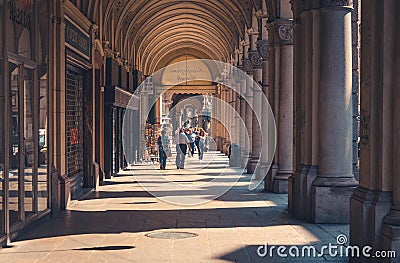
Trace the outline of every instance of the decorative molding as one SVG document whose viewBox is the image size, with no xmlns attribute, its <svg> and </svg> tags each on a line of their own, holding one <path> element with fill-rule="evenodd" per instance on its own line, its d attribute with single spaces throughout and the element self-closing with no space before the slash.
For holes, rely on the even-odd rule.
<svg viewBox="0 0 400 263">
<path fill-rule="evenodd" d="M 268 40 L 264 39 L 257 41 L 257 49 L 259 53 L 263 60 L 267 60 L 269 59 Z"/>
<path fill-rule="evenodd" d="M 352 0 L 320 0 L 320 6 L 321 8 L 336 7 L 341 7 L 352 6 Z"/>
<path fill-rule="evenodd" d="M 287 19 L 283 19 L 281 20 L 275 20 L 274 22 L 274 26 L 276 34 L 281 45 L 293 45 L 293 20 Z"/>
<path fill-rule="evenodd" d="M 91 21 L 74 5 L 71 1 L 66 1 L 65 6 L 65 15 L 69 17 L 73 22 L 83 29 L 83 31 L 88 32 L 89 32 L 92 25 Z"/>
<path fill-rule="evenodd" d="M 268 14 L 267 10 L 260 9 L 258 10 L 253 14 L 258 18 L 268 18 Z"/>
<path fill-rule="evenodd" d="M 262 67 L 262 59 L 259 52 L 256 50 L 250 50 L 249 53 L 249 58 L 253 69 L 257 69 Z"/>
<path fill-rule="evenodd" d="M 252 63 L 251 62 L 249 58 L 244 58 L 242 61 L 243 69 L 247 74 L 252 75 L 253 73 Z"/>
</svg>

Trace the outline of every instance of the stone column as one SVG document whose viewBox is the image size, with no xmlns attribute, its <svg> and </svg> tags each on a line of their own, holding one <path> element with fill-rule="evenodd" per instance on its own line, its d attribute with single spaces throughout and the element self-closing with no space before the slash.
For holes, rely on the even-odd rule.
<svg viewBox="0 0 400 263">
<path fill-rule="evenodd" d="M 269 126 L 269 120 L 268 118 L 273 116 L 267 116 L 262 113 L 262 120 L 261 124 L 262 136 L 266 136 L 262 138 L 263 144 L 261 149 L 260 162 L 258 170 L 259 177 L 266 176 L 270 167 L 266 165 L 268 165 L 270 151 L 272 151 L 271 146 L 270 137 L 270 133 L 269 131 L 272 127 Z M 257 48 L 260 55 L 262 59 L 262 94 L 259 96 L 265 96 L 265 98 L 268 98 L 268 94 L 270 86 L 269 87 L 268 64 L 269 55 L 268 48 L 268 39 L 260 39 L 257 44 Z M 268 112 L 270 106 L 268 101 L 263 99 L 261 105 L 261 112 L 264 113 Z"/>
<path fill-rule="evenodd" d="M 141 108 L 140 109 L 141 113 L 140 114 L 141 118 L 140 125 L 140 139 L 139 154 L 141 161 L 146 148 L 145 131 L 145 127 L 148 116 L 149 110 L 149 95 L 147 94 L 140 94 L 140 104 Z M 181 121 L 180 124 L 181 126 Z"/>
<path fill-rule="evenodd" d="M 399 138 L 400 122 L 400 53 L 398 49 L 400 42 L 400 17 L 396 12 L 400 7 L 400 3 L 396 1 L 362 1 L 362 9 L 361 38 L 363 39 L 361 51 L 361 113 L 360 136 L 360 168 L 359 172 L 360 184 L 355 191 L 351 199 L 350 218 L 350 244 L 362 247 L 366 245 L 373 247 L 372 252 L 379 250 L 394 250 L 397 258 L 389 258 L 381 262 L 397 262 L 400 251 L 400 179 L 399 173 L 400 165 L 400 142 Z M 370 258 L 353 258 L 350 262 L 376 262 Z"/>
<path fill-rule="evenodd" d="M 247 159 L 246 166 L 247 168 L 247 166 L 251 156 L 252 142 L 251 138 L 252 132 L 252 117 L 253 111 L 250 105 L 252 105 L 253 101 L 252 79 L 247 76 L 244 81 L 246 98 L 245 99 L 246 103 L 245 104 L 246 109 L 245 110 L 245 115 L 244 119 L 247 130 L 247 132 L 250 138 L 246 144 L 245 152 L 244 153 L 243 157 L 246 161 Z M 251 77 L 253 76 L 253 72 L 251 62 L 249 58 L 248 49 L 246 49 L 246 45 L 244 45 L 243 68 L 247 75 Z"/>
<path fill-rule="evenodd" d="M 240 118 L 241 120 L 245 125 L 247 104 L 245 99 L 242 95 L 246 94 L 246 79 L 244 74 L 245 73 L 241 71 L 238 77 L 239 78 L 240 90 L 241 93 L 239 101 L 240 105 Z M 246 167 L 247 163 L 248 153 L 248 141 L 246 137 L 247 134 L 245 130 L 241 130 L 240 132 L 240 136 L 241 156 L 242 157 L 241 166 L 242 168 Z"/>
<path fill-rule="evenodd" d="M 300 97 L 301 92 L 300 88 L 301 66 L 301 23 L 300 16 L 301 10 L 299 10 L 298 6 L 296 1 L 292 1 L 292 8 L 294 21 L 293 26 L 293 32 L 294 52 L 293 56 L 294 70 L 293 94 L 294 106 L 294 151 L 293 162 L 295 174 L 288 179 L 288 212 L 296 216 L 296 210 L 302 202 L 301 203 L 299 192 L 299 183 L 298 176 L 301 170 L 301 164 L 300 160 L 301 154 L 301 144 L 300 115 L 300 106 L 301 102 Z"/>
<path fill-rule="evenodd" d="M 359 158 L 358 149 L 359 123 L 360 125 L 359 116 L 360 115 L 358 106 L 360 102 L 359 98 L 360 84 L 360 34 L 361 4 L 361 0 L 353 0 L 352 25 L 352 66 L 352 89 L 353 111 L 353 173 L 356 179 L 360 178 L 359 177 L 359 168 L 358 160 Z"/>
<path fill-rule="evenodd" d="M 278 112 L 275 101 L 275 89 L 276 85 L 275 80 L 276 79 L 275 75 L 276 67 L 275 36 L 274 27 L 272 23 L 268 22 L 265 27 L 266 27 L 268 34 L 268 43 L 267 50 L 268 54 L 267 69 L 267 80 L 268 86 L 266 90 L 264 89 L 265 94 L 267 97 L 274 116 L 275 122 L 277 121 Z M 264 181 L 264 187 L 265 191 L 272 192 L 273 190 L 273 183 L 276 172 L 278 168 L 277 159 L 278 150 L 276 147 L 272 162 L 271 167 L 268 171 Z M 276 123 L 277 127 L 278 130 L 278 123 Z"/>
<path fill-rule="evenodd" d="M 235 113 L 234 117 L 235 127 L 235 139 L 236 137 L 235 143 L 237 143 L 241 148 L 240 139 L 240 101 L 239 96 L 237 92 L 240 88 L 240 84 L 235 75 L 236 90 L 233 94 L 234 106 Z"/>
<path fill-rule="evenodd" d="M 319 129 L 321 134 L 319 144 L 319 172 L 317 178 L 313 183 L 313 222 L 318 223 L 349 223 L 349 214 L 350 198 L 357 184 L 352 173 L 352 129 L 351 70 L 351 8 L 347 6 L 346 1 L 321 1 L 321 63 L 320 68 L 321 72 L 319 100 Z"/>
<path fill-rule="evenodd" d="M 235 86 L 234 80 L 232 77 L 230 80 L 230 87 L 227 92 L 228 94 L 228 104 L 229 104 L 231 108 L 232 109 L 228 111 L 228 120 L 229 128 L 230 130 L 228 134 L 229 138 L 230 144 L 235 143 L 236 138 L 235 137 L 235 128 L 234 115 L 232 110 L 234 109 L 233 92 L 234 92 L 233 89 Z"/>
<path fill-rule="evenodd" d="M 286 193 L 288 189 L 288 178 L 292 175 L 293 169 L 293 98 L 293 33 L 292 20 L 286 19 L 279 20 L 275 20 L 274 24 L 280 47 L 280 54 L 279 83 L 280 85 L 278 89 L 279 93 L 278 97 L 279 99 L 278 133 L 278 152 L 279 168 L 273 182 L 273 192 L 278 193 Z"/>
<path fill-rule="evenodd" d="M 295 192 L 293 197 L 296 201 L 294 208 L 295 215 L 299 218 L 306 219 L 312 221 L 312 184 L 318 174 L 319 128 L 318 123 L 319 103 L 320 65 L 320 30 L 319 9 L 315 10 L 303 10 L 300 16 L 301 23 L 297 23 L 296 30 L 301 30 L 301 35 L 298 35 L 298 41 L 300 46 L 300 50 L 298 56 L 299 61 L 296 61 L 296 94 L 296 126 L 299 145 L 300 149 L 296 149 L 297 159 L 295 178 L 296 184 L 294 188 Z"/>
<path fill-rule="evenodd" d="M 249 58 L 252 66 L 253 76 L 254 82 L 247 86 L 252 88 L 253 105 L 252 118 L 251 116 L 252 121 L 251 126 L 252 126 L 251 141 L 251 154 L 249 162 L 247 166 L 247 173 L 254 173 L 260 158 L 261 150 L 261 124 L 257 118 L 257 115 L 261 116 L 262 91 L 261 87 L 262 79 L 262 63 L 261 57 L 259 53 L 256 49 L 256 41 L 253 39 L 251 43 L 251 49 L 249 52 Z M 254 33 L 249 37 L 254 39 Z"/>
<path fill-rule="evenodd" d="M 236 133 L 236 137 L 237 141 L 236 142 L 239 146 L 241 150 L 242 144 L 240 124 L 241 117 L 240 114 L 240 94 L 239 96 L 241 86 L 240 79 L 240 74 L 238 70 L 241 67 L 239 62 L 240 60 L 240 54 L 239 50 L 236 50 L 235 54 L 236 64 L 235 62 L 236 67 L 233 72 L 235 84 L 236 89 L 234 93 L 234 100 L 235 102 L 234 107 L 236 112 L 234 122 L 235 120 Z"/>
<path fill-rule="evenodd" d="M 223 137 L 224 129 L 225 129 L 222 123 L 223 121 L 222 105 L 223 99 L 223 87 L 221 83 L 219 86 L 219 92 L 218 109 L 219 129 L 219 148 L 222 153 L 223 149 L 222 147 L 223 145 Z"/>
<path fill-rule="evenodd" d="M 229 141 L 229 136 L 228 132 L 229 126 L 228 116 L 228 112 L 225 110 L 226 104 L 230 104 L 228 102 L 228 94 L 229 90 L 224 84 L 222 87 L 222 97 L 223 105 L 221 105 L 221 109 L 223 124 L 223 151 L 226 155 L 227 153 L 227 149 Z"/>
<path fill-rule="evenodd" d="M 50 205 L 52 210 L 52 214 L 61 207 L 60 203 L 63 198 L 59 193 L 57 185 L 60 176 L 65 178 L 67 176 L 66 153 L 66 139 L 65 106 L 65 78 L 66 72 L 65 39 L 65 24 L 64 20 L 65 6 L 63 2 L 51 0 L 48 5 L 50 14 L 49 17 L 49 53 L 49 63 L 48 72 L 49 90 L 48 94 L 49 102 L 49 109 L 48 130 L 49 139 L 48 144 L 49 158 L 48 162 L 50 166 L 51 176 L 50 183 L 51 197 L 51 201 Z"/>
<path fill-rule="evenodd" d="M 236 105 L 236 94 L 234 90 L 235 88 L 236 90 L 236 85 L 237 85 L 234 78 L 232 76 L 232 82 L 231 84 L 232 88 L 229 92 L 229 98 L 231 109 L 230 124 L 231 122 L 231 143 L 235 143 L 237 144 L 239 143 L 238 138 L 236 122 L 235 114 L 234 113 Z"/>
<path fill-rule="evenodd" d="M 310 65 L 309 70 L 309 75 L 311 79 L 310 88 L 308 92 L 310 99 L 308 100 L 310 105 L 308 109 L 308 125 L 306 122 L 306 127 L 309 126 L 306 144 L 309 142 L 310 146 L 307 151 L 307 172 L 303 186 L 304 187 L 303 198 L 305 207 L 304 211 L 306 220 L 312 221 L 312 183 L 316 178 L 318 173 L 320 132 L 318 124 L 320 107 L 319 102 L 320 74 L 320 66 L 321 46 L 321 35 L 320 10 L 311 10 L 308 26 L 307 32 L 309 32 L 311 41 L 309 42 L 311 47 L 308 51 L 308 60 Z"/>
</svg>

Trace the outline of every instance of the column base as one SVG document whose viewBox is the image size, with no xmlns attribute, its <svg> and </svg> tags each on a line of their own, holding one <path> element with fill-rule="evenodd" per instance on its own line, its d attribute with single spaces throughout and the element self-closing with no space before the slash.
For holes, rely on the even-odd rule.
<svg viewBox="0 0 400 263">
<path fill-rule="evenodd" d="M 308 221 L 312 221 L 312 202 L 313 190 L 312 185 L 313 187 L 313 183 L 316 179 L 318 174 L 318 166 L 314 165 L 309 165 L 303 183 L 301 187 L 303 188 L 302 192 L 303 196 L 302 195 L 303 207 L 304 211 L 303 218 Z"/>
<path fill-rule="evenodd" d="M 250 155 L 252 154 L 248 153 L 244 152 L 246 153 L 243 153 L 242 158 L 242 163 L 241 167 L 243 168 L 247 168 L 248 165 L 250 161 Z"/>
<path fill-rule="evenodd" d="M 257 156 L 251 156 L 249 162 L 247 164 L 247 172 L 245 173 L 250 174 L 254 174 L 256 170 L 259 160 L 259 157 Z"/>
<path fill-rule="evenodd" d="M 317 178 L 312 185 L 312 222 L 317 223 L 348 224 L 350 221 L 350 199 L 356 187 L 356 181 L 352 178 Z"/>
<path fill-rule="evenodd" d="M 300 219 L 304 219 L 305 209 L 305 202 L 303 199 L 304 195 L 303 193 L 304 189 L 303 185 L 310 166 L 308 165 L 300 164 L 297 168 L 291 182 L 293 184 L 290 186 L 291 190 L 288 195 L 291 195 L 290 199 L 292 203 L 290 206 L 292 208 L 292 212 L 295 217 Z"/>
<path fill-rule="evenodd" d="M 389 218 L 393 216 L 393 214 L 389 214 L 387 218 L 385 218 L 385 223 L 383 226 L 383 249 L 387 251 L 394 251 L 395 255 L 395 257 L 391 258 L 387 258 L 385 262 L 388 262 L 393 263 L 398 262 L 398 258 L 400 254 L 400 225 L 391 225 L 387 223 L 386 222 L 388 217 L 390 222 L 393 218 Z M 396 217 L 396 221 L 400 221 L 400 217 Z"/>
<path fill-rule="evenodd" d="M 267 162 L 263 161 L 260 161 L 258 166 L 257 167 L 255 172 L 256 176 L 256 180 L 257 179 L 259 180 L 264 179 L 264 184 L 265 184 L 265 179 L 267 175 L 268 171 L 270 167 L 270 166 L 267 165 Z M 264 185 L 264 189 L 265 189 L 265 185 Z"/>
<path fill-rule="evenodd" d="M 278 170 L 275 177 L 274 176 L 273 184 L 272 188 L 273 186 L 272 192 L 275 193 L 279 194 L 288 193 L 288 180 L 291 175 L 292 177 L 292 175 L 291 171 L 282 171 Z"/>
<path fill-rule="evenodd" d="M 265 191 L 269 192 L 273 192 L 273 185 L 274 179 L 276 175 L 278 168 L 279 168 L 277 163 L 273 164 L 272 165 L 267 174 L 264 180 L 264 187 Z"/>
<path fill-rule="evenodd" d="M 388 214 L 390 210 L 392 197 L 391 192 L 385 192 L 368 189 L 359 185 L 355 190 L 350 201 L 350 244 L 360 246 L 358 247 L 370 246 L 376 249 L 382 249 L 383 238 L 382 228 L 384 216 Z M 358 257 L 350 260 L 350 262 L 360 262 Z"/>
<path fill-rule="evenodd" d="M 239 167 L 244 168 L 247 166 L 248 160 L 248 153 L 244 152 L 246 151 L 241 151 L 241 166 Z"/>
<path fill-rule="evenodd" d="M 229 158 L 229 166 L 232 167 L 237 167 L 237 168 L 241 167 L 241 158 L 242 160 L 241 153 L 241 148 L 239 144 L 235 143 L 234 142 L 231 146 L 231 150 Z"/>
<path fill-rule="evenodd" d="M 295 175 L 293 175 L 288 178 L 288 211 L 290 215 L 295 215 L 294 212 L 294 206 L 295 194 L 296 194 L 294 188 L 296 184 L 296 179 Z"/>
<path fill-rule="evenodd" d="M 290 176 L 288 180 L 288 208 L 290 213 L 297 218 L 312 221 L 312 184 L 316 178 L 318 173 L 318 167 L 316 166 L 300 164 L 300 165 L 295 174 Z"/>
</svg>

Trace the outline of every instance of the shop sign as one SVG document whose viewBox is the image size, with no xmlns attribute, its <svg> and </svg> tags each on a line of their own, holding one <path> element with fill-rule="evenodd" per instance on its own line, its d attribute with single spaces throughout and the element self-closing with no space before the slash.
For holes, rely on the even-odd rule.
<svg viewBox="0 0 400 263">
<path fill-rule="evenodd" d="M 65 35 L 65 41 L 67 46 L 87 59 L 90 60 L 91 54 L 91 49 L 90 38 L 88 34 L 82 30 L 74 23 L 68 19 L 65 19 L 66 24 Z"/>
<path fill-rule="evenodd" d="M 11 0 L 8 2 L 9 12 L 9 19 L 16 24 L 17 24 L 27 29 L 30 29 L 31 21 L 32 14 L 31 13 L 32 0 L 21 0 L 19 1 Z"/>
</svg>

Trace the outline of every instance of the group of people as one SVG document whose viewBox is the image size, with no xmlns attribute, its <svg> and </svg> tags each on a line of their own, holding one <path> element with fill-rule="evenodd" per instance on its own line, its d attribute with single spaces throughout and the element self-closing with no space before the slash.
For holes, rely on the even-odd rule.
<svg viewBox="0 0 400 263">
<path fill-rule="evenodd" d="M 176 145 L 176 163 L 177 169 L 184 169 L 186 155 L 190 157 L 194 156 L 195 148 L 197 149 L 198 155 L 199 160 L 203 160 L 203 157 L 206 145 L 206 139 L 207 135 L 205 131 L 201 128 L 181 128 L 177 130 L 174 138 L 174 142 Z M 158 139 L 157 143 L 159 148 L 159 153 L 160 169 L 164 170 L 166 167 L 166 160 L 170 152 L 168 138 L 164 129 Z"/>
</svg>

